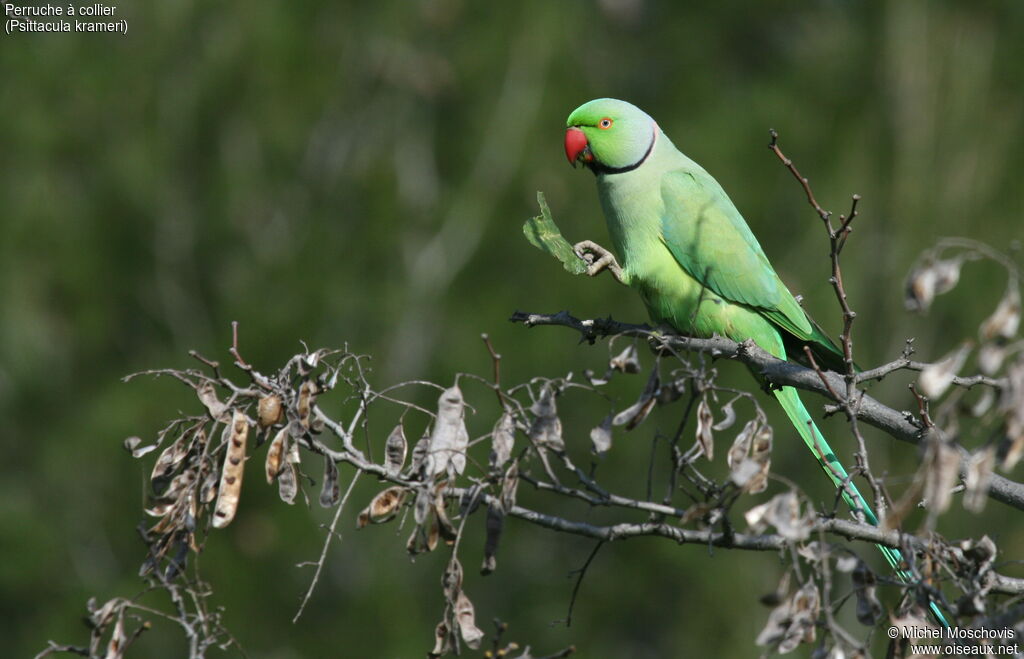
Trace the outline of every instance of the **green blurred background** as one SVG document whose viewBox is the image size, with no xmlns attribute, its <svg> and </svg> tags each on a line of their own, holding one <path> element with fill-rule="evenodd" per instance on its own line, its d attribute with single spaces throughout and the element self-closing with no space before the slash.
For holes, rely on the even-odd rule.
<svg viewBox="0 0 1024 659">
<path fill-rule="evenodd" d="M 8 656 L 30 656 L 50 640 L 85 643 L 84 601 L 136 593 L 143 548 L 135 532 L 151 459 L 135 462 L 120 446 L 129 434 L 150 438 L 167 420 L 196 405 L 178 384 L 164 380 L 121 383 L 125 373 L 147 368 L 191 366 L 189 348 L 227 361 L 231 320 L 240 320 L 245 358 L 268 371 L 296 351 L 300 340 L 373 354 L 378 384 L 414 377 L 450 382 L 454 371 L 490 372 L 479 334 L 488 331 L 505 359 L 506 382 L 601 367 L 607 348 L 580 346 L 569 331 L 515 327 L 505 320 L 516 309 L 645 320 L 639 301 L 609 278 L 574 278 L 523 240 L 520 227 L 542 189 L 569 240 L 607 240 L 590 174 L 568 168 L 561 147 L 564 119 L 575 106 L 598 95 L 626 98 L 646 109 L 681 148 L 718 178 L 746 217 L 781 275 L 828 330 L 837 331 L 839 317 L 827 283 L 827 241 L 795 183 L 765 147 L 770 127 L 813 184 L 822 205 L 842 213 L 853 191 L 865 197 L 845 257 L 847 285 L 857 312 L 857 359 L 868 366 L 894 357 L 910 335 L 925 359 L 942 355 L 975 330 L 1003 293 L 1004 277 L 994 265 L 970 264 L 959 287 L 922 319 L 902 309 L 902 279 L 917 253 L 943 235 L 964 235 L 1005 248 L 1022 236 L 1024 153 L 1024 2 L 661 2 L 630 0 L 491 3 L 445 0 L 398 2 L 173 2 L 118 5 L 129 35 L 21 34 L 0 36 L 0 165 L 0 298 L 0 415 L 5 457 L 0 464 L 0 628 Z M 593 544 L 510 521 L 493 577 L 477 575 L 482 530 L 466 548 L 467 588 L 485 632 L 493 615 L 511 622 L 510 637 L 547 653 L 573 643 L 588 657 L 756 656 L 753 639 L 768 615 L 756 598 L 775 587 L 779 559 L 640 540 L 605 547 L 591 567 L 569 628 L 552 622 L 565 618 L 572 579 Z M 201 565 L 237 638 L 253 657 L 411 657 L 425 654 L 441 611 L 442 551 L 410 562 L 394 526 L 354 531 L 351 519 L 375 489 L 359 488 L 319 589 L 298 625 L 289 622 L 311 574 L 293 565 L 318 555 L 324 511 L 286 506 L 252 477 L 234 525 L 212 536 Z M 656 430 L 671 431 L 678 414 L 671 411 L 617 441 L 602 470 L 637 480 Z M 1005 508 L 993 503 L 982 516 L 948 515 L 939 530 L 953 537 L 989 531 L 1003 548 L 1024 543 L 1024 534 Z M 918 460 L 913 449 L 872 433 L 873 456 L 897 490 Z M 774 469 L 828 495 L 802 449 L 778 436 Z M 168 625 L 142 640 L 138 656 L 183 657 L 184 643 Z M 567 440 L 585 457 L 588 431 L 608 405 L 567 420 Z M 903 377 L 874 390 L 895 405 L 910 407 Z M 552 501 L 523 487 L 522 502 L 543 508 Z M 720 371 L 749 387 L 738 366 L 722 364 Z M 481 413 L 471 430 L 480 435 L 494 420 Z M 624 404 L 643 386 L 640 378 L 621 391 Z"/>
</svg>

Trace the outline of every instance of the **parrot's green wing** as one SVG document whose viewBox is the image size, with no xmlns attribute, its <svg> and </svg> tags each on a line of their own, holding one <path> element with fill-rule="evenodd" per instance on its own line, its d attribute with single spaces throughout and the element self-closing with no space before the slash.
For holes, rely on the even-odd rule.
<svg viewBox="0 0 1024 659">
<path fill-rule="evenodd" d="M 715 294 L 729 301 L 752 307 L 776 325 L 800 341 L 815 344 L 816 351 L 841 358 L 841 354 L 826 334 L 807 315 L 775 272 L 749 227 L 719 184 L 702 169 L 695 165 L 691 168 L 673 170 L 662 177 L 661 194 L 664 209 L 661 228 L 663 241 L 681 267 Z"/>
<path fill-rule="evenodd" d="M 664 208 L 661 230 L 664 242 L 680 265 L 691 275 L 716 294 L 728 300 L 756 308 L 788 331 L 804 338 L 811 334 L 812 328 L 804 312 L 775 272 L 756 239 L 735 207 L 718 184 L 703 171 L 680 169 L 664 174 L 660 191 Z"/>
</svg>

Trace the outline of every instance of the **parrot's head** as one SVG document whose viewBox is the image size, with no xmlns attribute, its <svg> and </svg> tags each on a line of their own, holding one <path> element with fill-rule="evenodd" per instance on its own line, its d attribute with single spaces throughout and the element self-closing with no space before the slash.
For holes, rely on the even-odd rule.
<svg viewBox="0 0 1024 659">
<path fill-rule="evenodd" d="M 635 106 L 627 102 L 609 98 L 601 98 L 583 104 L 568 116 L 565 138 L 565 149 L 567 158 L 572 165 L 581 162 L 596 174 L 628 171 L 641 165 L 652 150 L 658 133 L 658 126 L 651 117 Z"/>
</svg>

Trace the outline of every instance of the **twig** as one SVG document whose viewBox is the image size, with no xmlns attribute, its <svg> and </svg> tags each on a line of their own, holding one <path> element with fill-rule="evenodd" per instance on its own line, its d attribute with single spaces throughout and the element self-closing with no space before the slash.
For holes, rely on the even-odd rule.
<svg viewBox="0 0 1024 659">
<path fill-rule="evenodd" d="M 807 197 L 808 202 L 815 210 L 823 221 L 828 221 L 831 213 L 823 209 L 816 200 L 810 186 L 807 178 L 801 175 L 791 160 L 785 156 L 777 145 L 778 134 L 774 129 L 770 129 L 770 135 L 771 139 L 768 146 L 775 154 L 802 186 Z"/>
<path fill-rule="evenodd" d="M 857 383 L 873 380 L 879 380 L 896 371 L 905 370 L 919 372 L 927 368 L 932 364 L 912 360 L 902 357 L 875 368 L 858 373 L 856 379 Z M 978 385 L 983 385 L 1002 390 L 1006 385 L 1006 378 L 995 378 L 979 374 L 970 376 L 953 376 L 952 384 L 966 389 L 970 389 Z"/>
<path fill-rule="evenodd" d="M 835 400 L 842 400 L 842 398 L 834 389 L 822 370 L 817 363 L 809 346 L 804 345 L 804 354 L 812 368 L 819 377 L 828 394 Z"/>
<path fill-rule="evenodd" d="M 86 657 L 90 656 L 89 648 L 77 646 L 58 644 L 51 640 L 49 640 L 47 648 L 35 655 L 34 659 L 41 659 L 55 653 L 71 653 L 80 655 Z"/>
<path fill-rule="evenodd" d="M 930 417 L 928 407 L 928 400 L 918 392 L 914 384 L 911 383 L 907 385 L 909 390 L 917 402 L 918 406 L 919 417 L 924 428 L 930 429 L 935 427 L 933 422 Z"/>
<path fill-rule="evenodd" d="M 353 476 L 349 486 L 336 508 L 335 514 L 328 530 L 319 558 L 316 563 L 316 570 L 297 611 L 292 620 L 293 624 L 297 623 L 313 593 L 318 582 L 325 563 L 327 553 L 332 541 L 336 534 L 336 528 L 342 512 L 351 493 L 363 470 L 357 469 Z"/>
<path fill-rule="evenodd" d="M 599 551 L 604 544 L 604 541 L 598 541 L 592 550 L 581 568 L 577 570 L 578 574 L 575 584 L 573 588 L 567 614 L 566 623 L 566 628 L 571 627 L 572 617 L 574 607 L 580 587 L 589 567 Z"/>
<path fill-rule="evenodd" d="M 221 375 L 219 369 L 219 362 L 210 360 L 204 357 L 195 350 L 190 350 L 188 354 L 192 357 L 210 368 L 217 379 L 221 379 Z"/>
<path fill-rule="evenodd" d="M 497 353 L 491 341 L 490 336 L 486 333 L 482 333 L 481 337 L 492 360 L 493 372 L 494 388 L 499 404 L 503 410 L 509 411 L 510 407 L 506 400 L 506 396 L 501 385 L 501 354 Z"/>
<path fill-rule="evenodd" d="M 232 345 L 230 349 L 230 352 L 236 361 L 236 365 L 240 368 L 247 371 L 251 370 L 252 368 L 242 357 L 240 354 L 238 344 L 238 321 L 232 321 Z"/>
</svg>

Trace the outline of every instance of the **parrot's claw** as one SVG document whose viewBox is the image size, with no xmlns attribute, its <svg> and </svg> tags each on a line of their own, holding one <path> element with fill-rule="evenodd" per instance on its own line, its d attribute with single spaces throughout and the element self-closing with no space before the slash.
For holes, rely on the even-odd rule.
<svg viewBox="0 0 1024 659">
<path fill-rule="evenodd" d="M 573 249 L 577 256 L 587 264 L 587 276 L 595 276 L 605 269 L 611 272 L 619 283 L 624 283 L 623 272 L 613 253 L 594 242 L 589 240 L 584 240 L 574 245 Z"/>
</svg>

